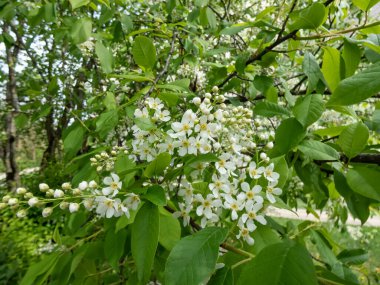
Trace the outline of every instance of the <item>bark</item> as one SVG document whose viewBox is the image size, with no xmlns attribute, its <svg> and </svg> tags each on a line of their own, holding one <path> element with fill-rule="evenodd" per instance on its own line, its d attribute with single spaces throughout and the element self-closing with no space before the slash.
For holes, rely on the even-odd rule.
<svg viewBox="0 0 380 285">
<path fill-rule="evenodd" d="M 17 164 L 16 160 L 17 148 L 17 134 L 15 120 L 16 115 L 19 113 L 19 105 L 17 91 L 16 77 L 15 66 L 17 61 L 17 57 L 19 52 L 19 48 L 17 43 L 13 44 L 6 45 L 6 60 L 8 68 L 8 80 L 6 88 L 6 101 L 7 111 L 5 121 L 6 136 L 5 149 L 5 156 L 6 178 L 7 185 L 9 190 L 14 190 L 19 184 L 19 173 Z M 9 26 L 5 23 L 3 27 L 3 32 L 8 32 Z"/>
</svg>

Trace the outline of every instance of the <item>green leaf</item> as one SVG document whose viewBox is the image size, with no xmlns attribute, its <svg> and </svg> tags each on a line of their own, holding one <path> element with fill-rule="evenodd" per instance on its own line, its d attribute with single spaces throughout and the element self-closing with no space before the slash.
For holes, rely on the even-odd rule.
<svg viewBox="0 0 380 285">
<path fill-rule="evenodd" d="M 282 188 L 285 184 L 287 181 L 289 174 L 289 170 L 288 165 L 286 161 L 285 156 L 279 156 L 281 157 L 277 157 L 270 160 L 271 163 L 274 163 L 274 171 L 280 174 L 280 177 L 278 181 L 277 187 L 278 187 Z"/>
<path fill-rule="evenodd" d="M 298 145 L 298 143 L 302 141 L 306 134 L 306 132 L 302 125 L 298 122 L 296 118 L 288 118 L 290 119 L 283 120 L 280 125 L 277 129 L 275 135 L 275 146 L 272 152 L 274 154 L 277 156 L 285 154 Z"/>
<path fill-rule="evenodd" d="M 356 71 L 359 65 L 361 57 L 361 51 L 359 47 L 355 44 L 350 42 L 347 40 L 344 41 L 344 46 L 342 52 L 342 57 L 344 61 L 345 73 L 345 78 L 352 76 Z"/>
<path fill-rule="evenodd" d="M 137 126 L 142 130 L 147 131 L 151 130 L 155 128 L 155 124 L 148 118 L 140 117 L 142 118 L 135 118 L 134 121 Z"/>
<path fill-rule="evenodd" d="M 72 10 L 74 10 L 78 8 L 89 4 L 90 2 L 90 0 L 69 0 L 70 3 L 72 7 Z"/>
<path fill-rule="evenodd" d="M 298 147 L 298 149 L 311 159 L 314 160 L 339 160 L 340 156 L 338 152 L 333 148 L 321 142 L 313 140 L 304 140 Z"/>
<path fill-rule="evenodd" d="M 154 258 L 158 244 L 159 230 L 159 214 L 157 206 L 147 202 L 141 208 L 137 214 L 134 222 L 132 225 L 131 245 L 132 253 L 137 269 L 137 273 L 140 283 L 146 284 L 150 277 L 153 264 Z"/>
<path fill-rule="evenodd" d="M 180 240 L 171 251 L 167 260 L 165 271 L 165 285 L 175 285 L 179 284 L 184 285 L 189 285 L 200 284 L 209 278 L 214 271 L 219 252 L 219 245 L 223 242 L 227 235 L 227 230 L 225 229 L 213 227 L 208 227 L 190 236 L 188 236 Z"/>
<path fill-rule="evenodd" d="M 112 230 L 109 230 L 106 235 L 104 245 L 104 253 L 111 266 L 116 270 L 118 270 L 119 266 L 119 262 L 120 258 L 124 255 L 124 250 L 125 240 L 127 235 L 127 231 L 123 230 L 116 232 Z"/>
<path fill-rule="evenodd" d="M 117 110 L 110 110 L 110 111 L 102 113 L 99 117 L 96 122 L 96 130 L 102 138 L 106 137 L 109 132 L 115 128 L 118 123 L 118 114 Z"/>
<path fill-rule="evenodd" d="M 337 171 L 334 171 L 334 181 L 335 187 L 339 194 L 343 196 L 351 213 L 355 218 L 359 218 L 362 224 L 366 222 L 369 217 L 370 212 L 369 207 L 372 201 L 372 200 L 354 192 L 350 187 L 347 182 L 346 177 L 341 173 Z"/>
<path fill-rule="evenodd" d="M 132 49 L 132 53 L 135 63 L 145 68 L 149 68 L 152 69 L 156 61 L 156 50 L 153 44 L 152 40 L 144 36 L 137 36 L 135 39 Z"/>
<path fill-rule="evenodd" d="M 92 28 L 92 23 L 91 19 L 87 18 L 83 18 L 78 20 L 73 24 L 73 25 L 71 29 L 71 36 L 75 44 L 79 44 L 84 42 L 91 36 Z"/>
<path fill-rule="evenodd" d="M 138 208 L 135 210 L 131 210 L 129 211 L 130 215 L 130 217 L 128 217 L 124 215 L 119 218 L 118 219 L 115 226 L 115 231 L 116 233 L 127 226 L 133 223 L 137 214 L 139 210 L 142 205 L 142 203 L 140 203 Z"/>
<path fill-rule="evenodd" d="M 64 137 L 63 142 L 64 149 L 65 155 L 67 158 L 71 158 L 76 155 L 76 153 L 80 150 L 82 146 L 85 133 L 85 129 L 79 124 L 75 124 L 69 133 Z"/>
<path fill-rule="evenodd" d="M 161 186 L 157 185 L 154 185 L 148 188 L 146 194 L 142 197 L 149 201 L 158 206 L 164 206 L 167 204 L 165 191 Z"/>
<path fill-rule="evenodd" d="M 340 74 L 341 74 L 340 67 L 341 63 L 340 62 L 340 53 L 336 48 L 330 47 L 326 47 L 322 49 L 324 52 L 323 57 L 322 72 L 330 90 L 333 92 L 335 90 L 339 83 L 341 79 Z"/>
<path fill-rule="evenodd" d="M 95 46 L 95 50 L 96 54 L 98 57 L 102 68 L 105 73 L 109 73 L 112 72 L 113 68 L 112 67 L 113 63 L 113 59 L 112 52 L 103 45 L 101 41 L 97 41 Z"/>
<path fill-rule="evenodd" d="M 225 266 L 224 268 L 218 269 L 207 284 L 208 285 L 232 285 L 234 284 L 234 280 L 232 270 L 229 268 Z"/>
<path fill-rule="evenodd" d="M 292 241 L 283 241 L 285 242 L 270 245 L 266 247 L 251 261 L 243 267 L 237 284 L 240 285 L 252 284 L 269 285 L 292 285 L 296 284 L 309 285 L 316 285 L 318 284 L 314 267 L 311 257 L 308 251 L 301 245 Z"/>
<path fill-rule="evenodd" d="M 319 66 L 319 65 L 315 58 L 311 53 L 307 52 L 306 51 L 302 65 L 303 71 L 306 75 L 308 78 L 308 85 L 307 92 L 309 93 L 316 89 L 318 83 L 320 80 L 324 81 L 324 78 Z"/>
<path fill-rule="evenodd" d="M 346 178 L 347 178 L 347 182 L 351 189 L 362 196 L 370 198 L 380 202 L 380 192 L 379 183 L 380 171 L 377 169 L 364 166 L 356 166 L 352 169 L 349 169 Z"/>
<path fill-rule="evenodd" d="M 153 161 L 149 163 L 144 172 L 144 175 L 149 178 L 162 174 L 165 169 L 170 165 L 171 160 L 171 156 L 169 153 L 163 152 L 165 153 L 160 153 Z"/>
<path fill-rule="evenodd" d="M 206 13 L 207 19 L 211 29 L 215 29 L 216 28 L 218 23 L 217 24 L 217 20 L 214 12 L 208 7 L 206 9 Z"/>
<path fill-rule="evenodd" d="M 270 102 L 266 101 L 262 101 L 255 105 L 254 112 L 256 115 L 260 115 L 265 117 L 282 116 L 280 115 L 290 116 L 291 112 L 287 109 L 275 103 Z"/>
<path fill-rule="evenodd" d="M 305 127 L 306 127 L 317 121 L 321 116 L 325 109 L 323 100 L 322 95 L 316 94 L 309 94 L 304 97 L 297 100 L 295 105 L 293 108 L 293 113 L 298 121 Z"/>
<path fill-rule="evenodd" d="M 22 280 L 21 279 L 20 285 L 35 285 L 38 277 L 40 283 L 41 284 L 45 281 L 52 270 L 55 266 L 58 261 L 60 254 L 59 252 L 55 252 L 45 257 L 39 262 L 34 264 L 29 267 L 25 275 Z"/>
<path fill-rule="evenodd" d="M 363 71 L 341 81 L 338 86 L 332 94 L 330 99 L 327 104 L 330 105 L 350 105 L 358 103 L 370 97 L 380 91 L 380 80 L 377 79 L 380 77 L 380 62 L 371 65 Z"/>
<path fill-rule="evenodd" d="M 172 214 L 167 212 L 168 211 L 161 211 L 160 215 L 159 216 L 160 221 L 159 242 L 163 247 L 170 251 L 177 243 L 180 239 L 181 237 L 181 227 L 179 222 L 178 219 L 174 218 Z"/>
<path fill-rule="evenodd" d="M 369 255 L 367 251 L 363 249 L 359 248 L 360 249 L 354 249 L 346 250 L 346 249 L 341 252 L 337 255 L 337 258 L 342 262 L 350 265 L 355 264 L 355 265 L 359 265 L 365 262 L 369 259 Z"/>
<path fill-rule="evenodd" d="M 357 155 L 365 149 L 369 136 L 369 131 L 366 125 L 360 122 L 353 124 L 349 125 L 342 131 L 340 135 L 337 143 L 342 149 L 346 156 L 351 159 Z"/>
<path fill-rule="evenodd" d="M 117 104 L 116 99 L 114 93 L 110 92 L 106 92 L 106 95 L 103 101 L 104 104 L 107 110 L 112 110 L 116 109 Z"/>
<path fill-rule="evenodd" d="M 353 0 L 354 5 L 358 7 L 359 8 L 364 11 L 368 11 L 371 7 L 375 6 L 380 0 Z"/>
<path fill-rule="evenodd" d="M 183 93 L 164 92 L 160 92 L 160 93 L 157 97 L 166 103 L 167 103 L 168 106 L 172 107 L 176 106 L 178 101 L 180 97 Z"/>
<path fill-rule="evenodd" d="M 125 80 L 131 81 L 142 82 L 149 81 L 153 81 L 153 79 L 149 77 L 133 74 L 110 74 L 109 77 L 116 78 L 127 79 Z"/>
<path fill-rule="evenodd" d="M 276 231 L 271 228 L 271 227 L 267 225 L 263 225 L 259 224 L 256 229 L 252 234 L 252 236 L 254 240 L 255 241 L 252 249 L 252 253 L 256 255 L 262 250 L 268 246 L 272 244 L 275 244 L 281 242 L 281 240 L 279 236 Z"/>
<path fill-rule="evenodd" d="M 241 23 L 233 24 L 232 26 L 225 28 L 222 30 L 220 32 L 221 35 L 234 35 L 242 31 L 247 28 L 252 27 L 252 24 L 244 22 L 245 23 Z"/>
<path fill-rule="evenodd" d="M 314 3 L 308 7 L 301 10 L 292 13 L 292 18 L 294 19 L 294 23 L 291 25 L 291 29 L 295 30 L 300 29 L 315 29 L 319 27 L 319 26 L 323 24 L 326 18 L 326 10 L 325 6 L 321 3 Z"/>
</svg>

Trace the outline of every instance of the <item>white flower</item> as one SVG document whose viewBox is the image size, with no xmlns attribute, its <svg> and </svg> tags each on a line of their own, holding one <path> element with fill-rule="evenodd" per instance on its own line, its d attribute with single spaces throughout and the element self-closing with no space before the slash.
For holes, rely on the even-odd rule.
<svg viewBox="0 0 380 285">
<path fill-rule="evenodd" d="M 31 208 L 32 207 L 38 204 L 39 202 L 38 198 L 37 197 L 33 197 L 28 200 L 28 204 Z"/>
<path fill-rule="evenodd" d="M 178 195 L 182 197 L 184 197 L 184 199 L 187 204 L 191 204 L 191 203 L 193 199 L 193 189 L 191 184 L 185 180 L 186 181 L 182 181 L 180 189 L 178 192 Z"/>
<path fill-rule="evenodd" d="M 273 171 L 274 169 L 274 165 L 272 162 L 270 165 L 266 167 L 264 172 L 263 173 L 264 176 L 268 181 L 273 182 L 278 180 L 279 179 L 279 175 L 278 173 Z"/>
<path fill-rule="evenodd" d="M 250 232 L 254 231 L 256 228 L 255 223 L 254 225 L 254 220 L 256 220 L 260 223 L 264 225 L 267 223 L 263 215 L 257 215 L 257 213 L 263 206 L 263 204 L 258 203 L 254 203 L 250 201 L 246 203 L 246 207 L 245 208 L 247 212 L 243 214 L 241 218 L 242 222 L 246 224 L 247 227 Z"/>
<path fill-rule="evenodd" d="M 83 202 L 84 207 L 88 210 L 92 210 L 95 206 L 94 204 L 95 200 L 94 198 L 86 198 Z"/>
<path fill-rule="evenodd" d="M 235 236 L 239 239 L 242 238 L 247 242 L 247 244 L 252 245 L 254 244 L 254 239 L 250 236 L 250 232 L 246 227 L 242 226 L 238 228 L 240 228 L 239 234 Z"/>
<path fill-rule="evenodd" d="M 193 132 L 192 128 L 194 127 L 194 122 L 196 118 L 196 115 L 191 111 L 193 110 L 187 110 L 183 116 L 181 122 L 176 122 L 172 123 L 172 129 L 176 132 L 170 135 L 175 138 L 187 135 L 191 135 L 192 131 Z"/>
<path fill-rule="evenodd" d="M 17 212 L 16 215 L 18 218 L 24 218 L 27 214 L 26 210 L 21 210 Z"/>
<path fill-rule="evenodd" d="M 259 167 L 258 170 L 255 162 L 251 162 L 249 165 L 248 169 L 248 173 L 251 178 L 255 179 L 259 179 L 264 171 L 266 169 L 263 167 Z"/>
<path fill-rule="evenodd" d="M 179 208 L 180 210 L 173 213 L 173 215 L 175 218 L 182 217 L 183 221 L 183 226 L 186 227 L 190 222 L 190 216 L 189 214 L 191 210 L 191 205 L 186 205 L 182 203 L 179 203 Z"/>
<path fill-rule="evenodd" d="M 167 122 L 171 119 L 170 114 L 171 113 L 167 110 L 156 110 L 154 114 L 154 118 L 163 122 Z"/>
<path fill-rule="evenodd" d="M 58 189 L 57 188 L 54 192 L 54 198 L 60 198 L 64 197 L 64 192 L 62 190 Z"/>
<path fill-rule="evenodd" d="M 96 211 L 96 213 L 103 217 L 111 218 L 115 213 L 118 207 L 118 205 L 119 204 L 115 203 L 115 200 L 108 198 L 104 196 L 99 196 L 94 200 L 99 203 L 98 204 Z"/>
<path fill-rule="evenodd" d="M 219 172 L 219 173 L 223 175 L 223 174 L 230 173 L 230 172 L 235 170 L 236 168 L 235 164 L 231 161 L 227 161 L 231 158 L 231 155 L 227 153 L 223 153 L 220 157 L 219 155 L 219 161 L 215 163 L 216 168 Z"/>
<path fill-rule="evenodd" d="M 159 147 L 160 152 L 167 152 L 171 154 L 173 154 L 174 150 L 174 143 L 171 137 L 167 137 L 165 140 L 165 142 L 163 142 L 157 145 L 158 149 Z"/>
<path fill-rule="evenodd" d="M 70 213 L 77 212 L 79 210 L 79 206 L 81 206 L 77 203 L 70 203 L 69 205 L 69 209 Z"/>
<path fill-rule="evenodd" d="M 208 120 L 206 116 L 201 116 L 199 120 L 199 123 L 194 127 L 195 132 L 199 132 L 200 136 L 204 138 L 209 138 L 213 137 L 217 129 L 217 124 L 213 123 L 208 123 Z"/>
<path fill-rule="evenodd" d="M 82 191 L 86 190 L 88 187 L 88 183 L 86 181 L 82 181 L 78 186 L 78 188 Z"/>
<path fill-rule="evenodd" d="M 50 207 L 46 207 L 48 208 L 44 208 L 42 212 L 42 216 L 45 217 L 47 217 L 51 215 L 53 211 L 54 210 Z"/>
<path fill-rule="evenodd" d="M 209 219 L 212 218 L 212 207 L 220 207 L 222 204 L 221 200 L 217 199 L 212 199 L 214 198 L 212 194 L 208 194 L 205 200 L 201 194 L 197 194 L 196 196 L 196 200 L 202 204 L 196 208 L 196 214 L 199 216 L 205 215 L 204 216 Z"/>
<path fill-rule="evenodd" d="M 163 102 L 158 98 L 150 98 L 152 97 L 145 99 L 145 103 L 149 106 L 149 108 L 156 110 L 159 110 L 163 108 L 165 106 L 161 103 Z"/>
<path fill-rule="evenodd" d="M 241 200 L 237 200 L 231 197 L 233 196 L 229 195 L 225 195 L 225 200 L 224 205 L 226 209 L 230 209 L 231 211 L 231 216 L 232 220 L 237 220 L 238 218 L 238 214 L 237 212 L 242 210 L 244 207 L 244 205 Z"/>
<path fill-rule="evenodd" d="M 39 186 L 40 191 L 43 192 L 47 192 L 45 191 L 49 190 L 49 186 L 45 183 L 40 183 Z"/>
<path fill-rule="evenodd" d="M 124 202 L 130 209 L 135 210 L 137 209 L 140 203 L 140 199 L 139 196 L 133 193 L 131 193 L 126 196 L 128 196 L 127 199 L 124 200 Z"/>
<path fill-rule="evenodd" d="M 111 177 L 105 177 L 103 181 L 104 184 L 109 185 L 109 187 L 106 187 L 102 189 L 102 191 L 103 195 L 107 195 L 106 196 L 111 194 L 112 198 L 113 197 L 118 193 L 122 186 L 122 183 L 119 178 L 117 174 L 111 173 Z"/>
<path fill-rule="evenodd" d="M 230 193 L 230 184 L 226 177 L 223 178 L 223 175 L 220 179 L 215 173 L 212 177 L 212 183 L 209 184 L 209 188 L 212 192 L 213 194 L 216 198 L 220 196 L 219 195 L 220 191 L 223 191 L 225 193 Z"/>
<path fill-rule="evenodd" d="M 137 118 L 147 118 L 149 117 L 149 113 L 147 109 L 148 108 L 143 108 L 142 112 L 141 110 L 137 108 L 134 113 L 134 116 Z"/>
<path fill-rule="evenodd" d="M 201 220 L 201 227 L 204 228 L 208 225 L 213 225 L 217 222 L 219 221 L 219 216 L 217 214 L 213 213 L 212 212 L 211 216 L 208 217 L 204 216 Z"/>
<path fill-rule="evenodd" d="M 261 193 L 262 188 L 260 185 L 256 185 L 251 189 L 248 183 L 247 182 L 243 182 L 241 185 L 241 187 L 244 192 L 240 193 L 239 192 L 238 199 L 251 201 L 253 200 L 257 202 L 258 203 L 263 203 L 264 199 L 260 196 L 255 194 Z"/>
<path fill-rule="evenodd" d="M 275 182 L 269 182 L 269 183 L 266 190 L 266 196 L 268 200 L 272 203 L 275 203 L 275 196 L 273 195 L 280 195 L 282 194 L 282 190 L 279 188 L 275 188 L 276 184 L 277 186 L 277 181 L 273 181 Z"/>
<path fill-rule="evenodd" d="M 179 140 L 180 141 L 175 142 L 175 146 L 178 147 L 178 154 L 181 156 L 183 156 L 187 154 L 196 154 L 197 152 L 197 150 L 195 146 L 195 138 L 193 137 L 188 138 L 184 137 L 180 137 Z"/>
</svg>

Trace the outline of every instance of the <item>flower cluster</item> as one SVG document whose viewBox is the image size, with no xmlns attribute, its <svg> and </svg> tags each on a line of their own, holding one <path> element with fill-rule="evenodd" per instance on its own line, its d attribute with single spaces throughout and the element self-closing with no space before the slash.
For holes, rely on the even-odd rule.
<svg viewBox="0 0 380 285">
<path fill-rule="evenodd" d="M 21 218 L 27 216 L 27 211 L 25 208 L 17 209 L 24 204 L 28 205 L 31 208 L 35 207 L 42 208 L 42 216 L 47 217 L 51 215 L 56 206 L 63 210 L 67 210 L 71 213 L 77 212 L 82 207 L 89 211 L 94 211 L 98 216 L 107 218 L 116 217 L 123 215 L 130 217 L 130 211 L 136 211 L 140 203 L 140 199 L 138 195 L 131 193 L 122 192 L 122 183 L 118 175 L 112 173 L 103 179 L 103 187 L 101 187 L 93 180 L 88 182 L 83 180 L 75 189 L 69 182 L 63 183 L 60 189 L 51 189 L 47 183 L 39 183 L 39 188 L 40 192 L 44 193 L 46 197 L 38 197 L 29 192 L 24 188 L 17 188 L 15 197 L 8 195 L 4 196 L 0 205 L 0 209 L 4 208 L 8 206 L 17 211 L 16 215 Z"/>
<path fill-rule="evenodd" d="M 273 147 L 272 134 L 260 134 L 260 125 L 255 121 L 253 112 L 248 106 L 234 106 L 225 104 L 225 95 L 219 95 L 218 87 L 214 87 L 212 93 L 206 93 L 201 97 L 196 97 L 172 110 L 167 107 L 159 98 L 147 98 L 142 106 L 134 111 L 134 124 L 128 128 L 123 146 L 113 148 L 109 153 L 103 152 L 91 158 L 91 164 L 97 169 L 99 176 L 108 175 L 99 179 L 101 185 L 94 181 L 84 181 L 74 188 L 68 183 L 64 183 L 60 189 L 52 189 L 45 183 L 40 184 L 40 191 L 45 192 L 46 198 L 36 197 L 24 188 L 18 189 L 19 198 L 4 197 L 0 207 L 9 206 L 15 208 L 23 202 L 31 207 L 44 207 L 42 215 L 47 218 L 56 206 L 74 213 L 82 207 L 89 211 L 94 211 L 98 216 L 108 218 L 124 215 L 130 217 L 130 211 L 136 211 L 144 197 L 134 193 L 134 186 L 125 187 L 114 169 L 119 154 L 127 155 L 137 166 L 151 163 L 160 153 L 166 153 L 171 156 L 170 167 L 160 176 L 149 179 L 135 171 L 135 179 L 140 181 L 139 185 L 148 186 L 159 182 L 167 190 L 166 197 L 178 209 L 172 209 L 176 218 L 182 217 L 184 226 L 189 225 L 191 220 L 203 227 L 210 225 L 236 227 L 236 237 L 244 240 L 249 244 L 253 244 L 252 232 L 256 229 L 257 223 L 266 224 L 264 213 L 266 206 L 276 202 L 276 197 L 282 194 L 282 190 L 278 187 L 280 177 L 266 152 Z M 26 210 L 20 210 L 17 215 L 21 217 L 26 215 Z M 184 108 L 182 112 L 178 112 L 178 108 Z"/>
</svg>

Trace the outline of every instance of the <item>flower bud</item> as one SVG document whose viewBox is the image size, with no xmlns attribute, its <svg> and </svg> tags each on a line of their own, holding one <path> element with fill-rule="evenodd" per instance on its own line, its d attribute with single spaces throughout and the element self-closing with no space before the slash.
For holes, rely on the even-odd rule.
<svg viewBox="0 0 380 285">
<path fill-rule="evenodd" d="M 88 185 L 87 181 L 82 181 L 78 186 L 78 188 L 82 191 L 87 189 Z"/>
<path fill-rule="evenodd" d="M 64 192 L 62 190 L 58 189 L 57 188 L 54 192 L 53 196 L 55 197 L 53 198 L 60 198 L 64 197 Z"/>
<path fill-rule="evenodd" d="M 39 186 L 40 191 L 43 192 L 47 192 L 45 191 L 49 190 L 49 186 L 45 183 L 40 183 Z"/>
<path fill-rule="evenodd" d="M 18 204 L 18 199 L 16 198 L 10 198 L 8 201 L 8 205 L 11 206 L 13 206 Z"/>
<path fill-rule="evenodd" d="M 192 101 L 195 105 L 199 106 L 201 103 L 201 98 L 197 97 L 194 97 Z"/>
<path fill-rule="evenodd" d="M 69 210 L 71 213 L 76 212 L 79 210 L 79 204 L 77 203 L 70 203 L 69 206 Z"/>
<path fill-rule="evenodd" d="M 37 197 L 33 197 L 28 200 L 28 204 L 31 208 L 32 207 L 38 204 L 39 201 Z"/>
<path fill-rule="evenodd" d="M 42 212 L 42 216 L 45 217 L 47 217 L 51 215 L 53 211 L 54 210 L 50 207 L 46 207 L 48 208 L 44 208 Z"/>
<path fill-rule="evenodd" d="M 204 97 L 208 99 L 211 99 L 212 97 L 213 96 L 209 93 L 205 93 L 205 96 Z"/>
<path fill-rule="evenodd" d="M 97 183 L 93 180 L 89 182 L 89 187 L 94 189 L 98 187 Z"/>
<path fill-rule="evenodd" d="M 272 149 L 274 146 L 273 142 L 268 142 L 266 146 L 268 149 Z"/>
<path fill-rule="evenodd" d="M 69 203 L 64 201 L 59 204 L 61 205 L 59 205 L 62 210 L 64 210 L 68 208 L 69 207 Z"/>
<path fill-rule="evenodd" d="M 16 213 L 16 215 L 19 219 L 20 218 L 24 218 L 27 214 L 26 210 L 23 209 L 19 211 Z"/>
<path fill-rule="evenodd" d="M 62 184 L 62 189 L 65 190 L 70 190 L 71 188 L 71 184 L 67 182 L 66 182 Z"/>
<path fill-rule="evenodd" d="M 72 190 L 73 195 L 78 196 L 82 194 L 80 193 L 82 193 L 80 189 L 76 188 Z"/>
<path fill-rule="evenodd" d="M 7 204 L 2 202 L 0 202 L 0 210 L 1 210 L 7 207 Z"/>
<path fill-rule="evenodd" d="M 33 194 L 30 192 L 26 192 L 28 193 L 25 193 L 24 197 L 25 199 L 29 199 L 33 197 Z"/>
<path fill-rule="evenodd" d="M 212 92 L 217 93 L 219 90 L 218 86 L 213 86 L 212 91 Z"/>
<path fill-rule="evenodd" d="M 260 159 L 265 160 L 267 157 L 266 153 L 260 153 Z"/>
<path fill-rule="evenodd" d="M 25 188 L 21 187 L 16 189 L 16 193 L 21 195 L 26 193 L 27 191 Z"/>
<path fill-rule="evenodd" d="M 52 189 L 50 189 L 46 191 L 46 196 L 49 197 L 53 197 L 54 195 L 54 190 Z"/>
<path fill-rule="evenodd" d="M 8 203 L 8 202 L 11 197 L 12 196 L 6 195 L 2 198 L 2 200 L 3 202 Z"/>
</svg>

